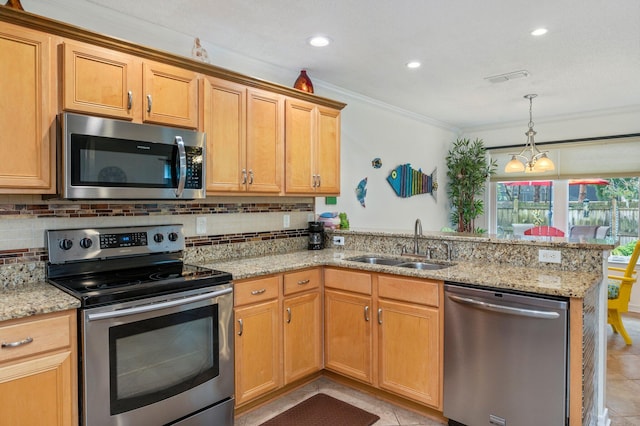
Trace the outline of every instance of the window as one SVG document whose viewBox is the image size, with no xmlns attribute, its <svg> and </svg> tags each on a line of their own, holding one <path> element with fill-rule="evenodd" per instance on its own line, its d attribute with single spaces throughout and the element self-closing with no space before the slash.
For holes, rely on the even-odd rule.
<svg viewBox="0 0 640 426">
<path fill-rule="evenodd" d="M 548 225 L 556 227 L 564 231 L 569 238 L 580 239 L 611 237 L 622 246 L 639 238 L 639 209 L 638 204 L 640 180 L 637 176 L 624 178 L 587 178 L 563 180 L 515 181 L 501 181 L 493 184 L 495 208 L 491 208 L 491 222 L 489 228 L 499 234 L 521 236 L 526 229 L 536 226 Z"/>
</svg>

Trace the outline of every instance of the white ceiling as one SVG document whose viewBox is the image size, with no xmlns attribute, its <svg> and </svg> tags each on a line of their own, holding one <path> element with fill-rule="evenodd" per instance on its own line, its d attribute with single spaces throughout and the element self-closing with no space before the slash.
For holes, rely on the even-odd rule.
<svg viewBox="0 0 640 426">
<path fill-rule="evenodd" d="M 88 0 L 95 3 L 201 39 L 208 44 L 292 70 L 307 69 L 311 79 L 325 82 L 462 129 L 521 121 L 526 127 L 529 106 L 524 94 L 538 93 L 533 105 L 534 121 L 554 117 L 636 109 L 640 108 L 640 0 L 173 0 L 159 5 L 155 0 Z M 529 77 L 498 84 L 489 83 L 484 77 L 527 69 Z M 334 42 L 326 48 L 313 48 L 306 44 L 306 38 L 319 33 L 329 35 Z M 404 64 L 410 60 L 420 60 L 424 66 L 416 70 L 407 70 Z M 542 37 L 532 37 L 530 31 L 544 26 L 550 31 Z"/>
</svg>

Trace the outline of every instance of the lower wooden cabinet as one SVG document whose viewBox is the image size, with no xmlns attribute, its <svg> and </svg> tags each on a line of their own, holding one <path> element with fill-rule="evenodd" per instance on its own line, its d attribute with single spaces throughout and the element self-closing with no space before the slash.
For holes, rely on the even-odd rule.
<svg viewBox="0 0 640 426">
<path fill-rule="evenodd" d="M 283 306 L 283 335 L 284 385 L 288 384 L 321 370 L 322 366 L 322 337 L 321 333 L 322 325 L 321 299 L 319 290 L 301 295 L 285 298 Z"/>
<path fill-rule="evenodd" d="M 306 269 L 235 283 L 236 355 L 236 405 L 240 406 L 319 371 L 324 367 L 328 370 L 441 411 L 442 399 L 443 318 L 441 310 L 443 294 L 442 283 L 437 281 L 329 267 Z M 324 271 L 324 293 L 321 291 Z"/>
<path fill-rule="evenodd" d="M 236 308 L 235 312 L 236 324 L 235 350 L 236 386 L 235 392 L 236 401 L 238 405 L 264 394 L 281 386 L 280 359 L 279 343 L 280 337 L 279 303 L 278 299 L 241 308 Z"/>
<path fill-rule="evenodd" d="M 310 375 L 322 369 L 322 309 L 320 293 L 322 272 L 320 267 L 266 277 L 236 282 L 234 298 L 235 330 L 235 356 L 236 406 L 242 405 L 292 382 Z"/>
<path fill-rule="evenodd" d="M 437 281 L 331 268 L 325 268 L 325 365 L 327 369 L 437 409 L 441 409 L 442 381 L 442 314 L 440 310 L 443 284 Z"/>
<path fill-rule="evenodd" d="M 372 358 L 373 354 L 372 325 L 371 321 L 372 301 L 370 297 L 362 295 L 326 289 L 325 294 L 325 364 L 326 368 L 370 384 L 373 383 L 373 367 Z"/>
<path fill-rule="evenodd" d="M 57 425 L 61 426 L 78 425 L 77 388 L 76 319 L 75 310 L 66 312 L 44 315 L 0 323 L 0 342 L 16 344 L 13 346 L 5 346 L 0 349 L 0 423 L 14 426 Z"/>
</svg>

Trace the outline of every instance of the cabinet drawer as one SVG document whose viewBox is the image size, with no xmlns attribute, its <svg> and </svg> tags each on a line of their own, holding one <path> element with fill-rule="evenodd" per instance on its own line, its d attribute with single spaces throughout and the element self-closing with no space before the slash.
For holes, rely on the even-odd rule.
<svg viewBox="0 0 640 426">
<path fill-rule="evenodd" d="M 236 306 L 263 301 L 279 297 L 278 295 L 281 279 L 281 275 L 279 275 L 258 279 L 245 281 L 234 283 L 234 306 Z"/>
<path fill-rule="evenodd" d="M 365 294 L 370 295 L 372 294 L 372 285 L 371 274 L 364 272 L 360 272 L 338 269 L 327 268 L 325 271 L 325 287 L 327 287 Z"/>
<path fill-rule="evenodd" d="M 0 362 L 2 362 L 58 349 L 70 347 L 71 343 L 71 327 L 73 322 L 70 319 L 70 314 L 50 316 L 43 318 L 33 317 L 27 320 L 20 320 L 6 325 L 0 326 L 0 343 L 5 344 L 17 343 L 17 346 L 0 348 Z M 18 344 L 18 342 L 26 342 L 23 344 Z"/>
<path fill-rule="evenodd" d="M 314 268 L 305 270 L 287 273 L 284 276 L 284 295 L 288 295 L 300 292 L 318 288 L 320 287 L 321 279 L 321 270 L 318 268 Z"/>
<path fill-rule="evenodd" d="M 439 307 L 439 288 L 440 282 L 428 280 L 420 280 L 410 279 L 393 276 L 380 275 L 378 278 L 378 287 L 379 297 L 404 301 L 414 303 Z"/>
</svg>

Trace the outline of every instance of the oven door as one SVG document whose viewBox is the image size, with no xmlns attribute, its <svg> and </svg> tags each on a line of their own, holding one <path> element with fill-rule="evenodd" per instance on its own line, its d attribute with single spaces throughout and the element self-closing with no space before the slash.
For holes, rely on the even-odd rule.
<svg viewBox="0 0 640 426">
<path fill-rule="evenodd" d="M 82 378 L 82 417 L 84 425 L 97 426 L 160 425 L 174 422 L 211 409 L 211 418 L 225 418 L 225 424 L 233 424 L 234 367 L 232 307 L 233 299 L 231 283 L 219 286 L 146 299 L 139 301 L 84 310 L 82 316 L 81 374 Z M 216 406 L 224 407 L 225 414 L 215 413 Z"/>
</svg>

